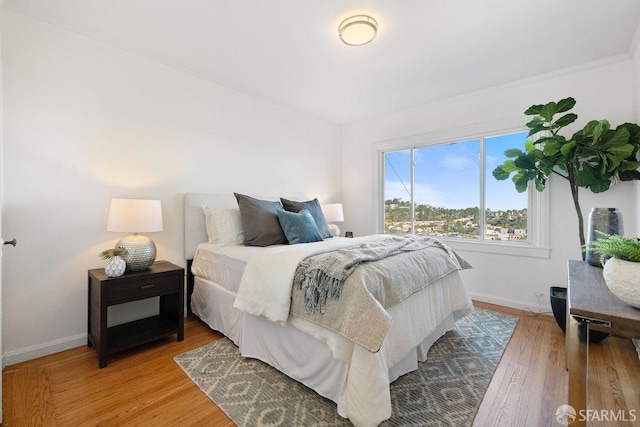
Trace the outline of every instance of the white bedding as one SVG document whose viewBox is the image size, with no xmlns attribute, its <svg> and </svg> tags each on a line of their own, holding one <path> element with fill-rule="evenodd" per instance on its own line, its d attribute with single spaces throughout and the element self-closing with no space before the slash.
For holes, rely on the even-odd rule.
<svg viewBox="0 0 640 427">
<path fill-rule="evenodd" d="M 235 293 L 238 291 L 243 273 L 249 259 L 260 252 L 265 248 L 236 245 L 221 246 L 216 244 L 204 243 L 200 243 L 196 250 L 196 255 L 192 267 L 192 271 L 194 275 L 214 282 Z"/>
<path fill-rule="evenodd" d="M 244 313 L 233 306 L 243 273 L 250 259 L 265 249 L 240 246 L 208 246 L 202 242 L 210 241 L 207 231 L 203 206 L 214 209 L 238 209 L 237 202 L 233 194 L 214 194 L 186 193 L 184 197 L 184 252 L 186 260 L 194 260 L 192 270 L 196 275 L 191 301 L 193 312 L 214 329 L 223 333 L 237 344 L 243 356 L 262 360 L 335 402 L 340 415 L 349 419 L 357 426 L 374 426 L 391 416 L 389 384 L 401 375 L 416 370 L 418 361 L 425 360 L 429 347 L 443 334 L 454 327 L 454 322 L 472 311 L 472 304 L 459 272 L 454 271 L 396 305 L 387 309 L 393 321 L 379 351 L 375 353 L 367 351 L 338 334 L 299 318 L 287 319 L 278 324 L 263 317 Z M 335 238 L 326 240 L 336 245 L 341 239 L 351 243 L 351 239 Z M 278 200 L 277 197 L 261 197 L 267 200 Z M 281 251 L 277 246 L 268 250 Z M 291 255 L 291 263 L 297 255 Z"/>
<path fill-rule="evenodd" d="M 263 360 L 335 402 L 341 416 L 350 418 L 355 425 L 376 425 L 391 416 L 389 384 L 399 376 L 416 369 L 418 360 L 424 360 L 428 349 L 440 336 L 453 327 L 453 322 L 472 311 L 471 302 L 459 273 L 455 271 L 388 310 L 394 320 L 379 352 L 371 353 L 352 343 L 336 333 L 299 318 L 285 316 L 279 325 L 263 317 L 244 313 L 235 307 L 238 276 L 249 261 L 258 254 L 288 252 L 291 264 L 308 253 L 318 253 L 323 243 L 332 242 L 329 246 L 341 247 L 352 244 L 354 240 L 341 238 L 306 245 L 259 248 L 236 246 L 217 247 L 205 244 L 199 245 L 192 269 L 196 275 L 195 286 L 191 304 L 193 312 L 215 329 L 221 331 L 236 343 L 244 356 Z M 274 277 L 283 275 L 278 270 Z"/>
<path fill-rule="evenodd" d="M 266 247 L 260 254 L 256 254 L 248 262 L 242 278 L 234 306 L 242 311 L 263 316 L 275 322 L 285 323 L 289 317 L 292 287 L 282 284 L 292 284 L 295 271 L 298 264 L 306 257 L 320 253 L 343 248 L 361 243 L 384 239 L 385 235 L 373 235 L 354 239 L 346 238 L 333 238 L 318 242 L 293 245 L 281 245 Z"/>
</svg>

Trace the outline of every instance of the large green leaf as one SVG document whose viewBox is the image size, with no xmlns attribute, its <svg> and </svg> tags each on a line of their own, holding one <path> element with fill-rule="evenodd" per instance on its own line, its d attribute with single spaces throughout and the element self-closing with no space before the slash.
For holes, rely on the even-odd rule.
<svg viewBox="0 0 640 427">
<path fill-rule="evenodd" d="M 596 144 L 601 136 L 605 131 L 606 130 L 603 121 L 598 121 L 594 127 L 592 132 L 593 136 L 593 144 Z"/>
<path fill-rule="evenodd" d="M 620 171 L 632 171 L 637 169 L 640 168 L 640 162 L 633 160 L 626 159 L 621 162 L 619 168 Z"/>
<path fill-rule="evenodd" d="M 592 192 L 597 193 L 604 192 L 610 187 L 612 174 L 610 173 L 602 173 L 599 168 L 586 164 L 582 169 L 577 172 L 576 177 L 576 184 L 581 187 L 589 188 Z"/>
<path fill-rule="evenodd" d="M 565 112 L 569 110 L 575 106 L 576 102 L 575 98 L 570 97 L 559 100 L 557 104 L 558 108 L 557 112 L 560 113 Z"/>
<path fill-rule="evenodd" d="M 510 175 L 510 172 L 505 171 L 502 164 L 493 170 L 492 174 L 496 180 L 503 180 L 507 179 Z"/>
<path fill-rule="evenodd" d="M 551 122 L 553 118 L 553 117 L 558 111 L 558 106 L 556 102 L 549 102 L 541 108 L 540 113 L 539 113 L 547 122 Z"/>
<path fill-rule="evenodd" d="M 525 142 L 525 151 L 529 152 L 535 149 L 536 141 L 535 141 L 528 139 Z"/>
<path fill-rule="evenodd" d="M 610 180 L 600 180 L 590 185 L 589 188 L 593 193 L 599 193 L 607 191 L 610 188 L 611 182 Z"/>
<path fill-rule="evenodd" d="M 607 157 L 612 160 L 619 164 L 625 159 L 629 157 L 634 151 L 634 147 L 630 144 L 626 144 L 621 146 L 615 146 L 607 147 Z"/>
<path fill-rule="evenodd" d="M 536 162 L 536 158 L 533 156 L 529 154 L 524 154 L 520 156 L 519 156 L 514 160 L 514 164 L 517 168 L 524 169 L 534 169 L 535 167 Z"/>
<path fill-rule="evenodd" d="M 636 148 L 636 151 L 640 146 L 640 126 L 636 124 L 629 123 L 625 123 L 617 127 L 619 128 L 621 127 L 626 129 L 629 133 L 630 134 L 629 143 L 633 144 Z"/>
<path fill-rule="evenodd" d="M 544 159 L 545 157 L 542 151 L 538 149 L 531 149 L 533 150 L 529 151 L 529 154 L 536 158 L 536 160 Z"/>
<path fill-rule="evenodd" d="M 557 142 L 554 140 L 550 141 L 549 141 L 545 144 L 543 152 L 545 156 L 550 157 L 554 156 L 555 155 L 560 151 Z"/>
<path fill-rule="evenodd" d="M 630 137 L 630 133 L 626 128 L 622 127 L 618 127 L 614 132 L 609 135 L 612 135 L 608 139 L 606 144 L 607 148 L 616 146 L 620 146 L 629 145 L 632 153 L 634 147 L 630 144 L 628 144 Z"/>
<path fill-rule="evenodd" d="M 544 144 L 549 141 L 557 141 L 559 140 L 559 136 L 557 135 L 553 136 L 542 136 L 538 138 L 535 140 L 535 144 L 540 145 L 540 144 Z"/>
<path fill-rule="evenodd" d="M 576 120 L 578 116 L 574 113 L 570 113 L 563 116 L 554 122 L 556 128 L 564 127 L 572 123 Z"/>
<path fill-rule="evenodd" d="M 515 148 L 511 149 L 507 149 L 504 153 L 505 157 L 510 158 L 514 158 L 524 154 L 524 153 L 522 150 Z"/>
<path fill-rule="evenodd" d="M 576 145 L 576 141 L 570 141 L 566 143 L 561 146 L 560 151 L 564 157 L 568 156 L 571 151 L 572 150 L 573 150 Z"/>
<path fill-rule="evenodd" d="M 529 132 L 527 136 L 531 136 L 536 134 L 540 132 L 548 131 L 549 129 L 549 127 L 544 125 L 537 125 L 533 127 L 532 127 Z"/>
<path fill-rule="evenodd" d="M 511 172 L 517 171 L 520 169 L 514 164 L 516 163 L 512 160 L 506 160 L 502 165 L 502 169 L 506 172 L 512 173 Z"/>
<path fill-rule="evenodd" d="M 582 169 L 576 172 L 575 180 L 577 185 L 583 187 L 587 187 L 597 182 L 599 178 L 599 173 L 590 166 L 586 164 Z"/>
<path fill-rule="evenodd" d="M 516 190 L 520 193 L 525 192 L 527 189 L 529 180 L 535 178 L 535 175 L 531 176 L 530 174 L 522 172 L 519 173 L 515 175 L 514 174 L 513 180 Z"/>
<path fill-rule="evenodd" d="M 532 128 L 540 126 L 545 124 L 545 122 L 543 118 L 539 116 L 536 116 L 536 117 L 526 124 L 526 125 L 528 128 Z"/>
<path fill-rule="evenodd" d="M 545 105 L 532 105 L 523 113 L 526 115 L 540 115 L 540 112 L 544 106 Z"/>
<path fill-rule="evenodd" d="M 598 141 L 602 135 L 609 131 L 609 129 L 611 126 L 607 120 L 601 120 L 597 122 L 593 128 L 593 141 L 591 145 L 595 145 Z M 589 134 L 584 134 L 587 135 Z"/>
<path fill-rule="evenodd" d="M 596 120 L 592 120 L 587 123 L 582 130 L 579 131 L 571 138 L 574 139 L 579 135 L 592 135 L 593 132 L 595 127 L 600 123 Z"/>
</svg>

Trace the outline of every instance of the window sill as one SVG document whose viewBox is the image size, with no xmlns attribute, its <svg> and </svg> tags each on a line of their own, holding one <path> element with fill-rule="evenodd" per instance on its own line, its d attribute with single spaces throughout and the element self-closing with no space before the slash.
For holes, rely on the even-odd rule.
<svg viewBox="0 0 640 427">
<path fill-rule="evenodd" d="M 518 256 L 533 258 L 550 258 L 550 248 L 537 247 L 524 243 L 519 244 L 515 243 L 498 243 L 494 242 L 490 243 L 478 241 L 444 238 L 439 238 L 445 243 L 454 250 L 465 251 L 469 251 L 501 255 Z"/>
</svg>

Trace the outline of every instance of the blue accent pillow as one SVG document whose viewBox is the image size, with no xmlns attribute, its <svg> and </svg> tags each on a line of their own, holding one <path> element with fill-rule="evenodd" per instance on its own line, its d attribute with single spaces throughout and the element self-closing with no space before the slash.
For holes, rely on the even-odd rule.
<svg viewBox="0 0 640 427">
<path fill-rule="evenodd" d="M 301 202 L 280 198 L 282 205 L 286 211 L 294 212 L 298 212 L 303 209 L 307 209 L 314 219 L 319 232 L 323 239 L 333 237 L 329 230 L 327 221 L 322 211 L 321 206 L 317 198 L 313 199 L 313 200 Z"/>
<path fill-rule="evenodd" d="M 277 211 L 278 219 L 287 239 L 290 244 L 306 243 L 319 241 L 323 240 L 313 217 L 307 209 L 303 209 L 297 213 L 280 210 Z"/>
</svg>

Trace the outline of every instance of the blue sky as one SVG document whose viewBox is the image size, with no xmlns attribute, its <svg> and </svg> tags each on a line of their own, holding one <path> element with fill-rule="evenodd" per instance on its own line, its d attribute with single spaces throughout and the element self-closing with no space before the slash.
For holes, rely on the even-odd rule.
<svg viewBox="0 0 640 427">
<path fill-rule="evenodd" d="M 450 208 L 465 208 L 479 205 L 479 160 L 480 140 L 471 140 L 453 144 L 446 144 L 415 149 L 416 170 L 415 183 L 415 197 L 417 203 Z M 527 207 L 527 193 L 517 193 L 511 180 L 497 181 L 492 175 L 493 169 L 504 161 L 504 150 L 511 148 L 524 149 L 525 132 L 486 138 L 486 207 L 492 210 L 521 209 Z M 410 200 L 409 190 L 410 182 L 410 149 L 386 154 L 385 175 L 385 199 L 400 198 L 406 201 Z"/>
</svg>

